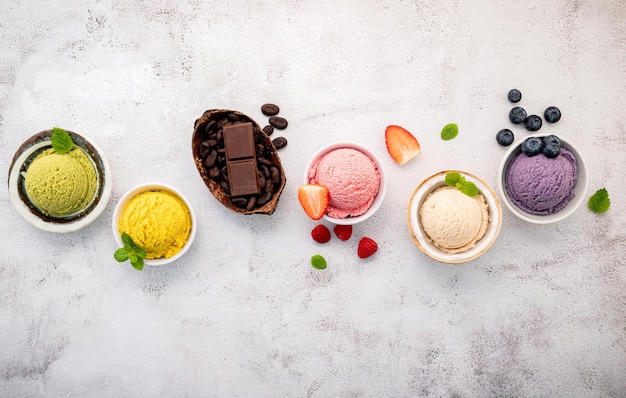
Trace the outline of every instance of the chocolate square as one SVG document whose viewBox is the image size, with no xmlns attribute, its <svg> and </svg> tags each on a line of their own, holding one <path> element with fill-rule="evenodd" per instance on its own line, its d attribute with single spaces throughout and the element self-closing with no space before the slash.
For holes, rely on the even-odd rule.
<svg viewBox="0 0 626 398">
<path fill-rule="evenodd" d="M 228 171 L 228 177 L 231 197 L 260 193 L 260 189 L 258 181 L 256 162 L 254 159 L 245 159 L 243 160 L 231 161 L 227 163 Z"/>
<path fill-rule="evenodd" d="M 248 158 L 255 158 L 256 156 L 253 127 L 251 122 L 240 123 L 229 125 L 223 127 L 224 140 L 224 144 L 226 151 L 227 160 L 234 160 Z"/>
</svg>

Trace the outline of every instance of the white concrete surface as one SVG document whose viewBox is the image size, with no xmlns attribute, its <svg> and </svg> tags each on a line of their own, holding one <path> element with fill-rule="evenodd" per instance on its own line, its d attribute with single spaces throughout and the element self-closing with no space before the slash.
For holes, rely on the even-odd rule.
<svg viewBox="0 0 626 398">
<path fill-rule="evenodd" d="M 11 158 L 23 139 L 56 125 L 93 137 L 110 158 L 114 180 L 113 197 L 106 211 L 94 224 L 79 232 L 61 235 L 42 232 L 27 224 L 11 206 L 6 186 L 0 192 L 0 397 L 405 397 L 626 397 L 626 211 L 624 91 L 626 87 L 626 9 L 622 0 L 488 1 L 381 0 L 311 1 L 90 0 L 70 1 L 3 0 L 0 4 L 0 171 L 6 176 Z M 509 124 L 507 90 L 515 87 L 523 91 L 523 107 L 535 114 L 554 104 L 563 110 L 563 120 L 544 129 L 578 142 L 590 165 L 589 193 L 606 186 L 613 202 L 608 214 L 596 215 L 582 207 L 565 221 L 547 227 L 524 223 L 504 208 L 501 235 L 486 256 L 462 266 L 436 263 L 421 253 L 408 235 L 406 208 L 411 193 L 422 179 L 442 169 L 460 168 L 480 176 L 495 188 L 497 167 L 505 150 L 495 143 L 495 133 Z M 272 216 L 242 216 L 227 211 L 208 193 L 192 162 L 190 143 L 194 120 L 206 109 L 230 107 L 265 123 L 259 107 L 266 102 L 278 103 L 291 125 L 283 132 L 290 144 L 280 151 L 288 181 L 278 208 Z M 318 245 L 308 235 L 315 224 L 302 213 L 296 195 L 308 157 L 320 146 L 336 140 L 354 140 L 369 147 L 384 160 L 389 183 L 387 197 L 378 215 L 355 228 L 352 240 Z M 153 181 L 171 184 L 189 196 L 199 216 L 199 233 L 191 252 L 170 267 L 137 271 L 112 259 L 115 246 L 110 225 L 115 202 L 133 186 Z M 398 123 L 414 133 L 423 147 L 421 156 L 403 167 L 394 164 L 385 151 L 384 127 Z M 368 235 L 379 242 L 380 252 L 364 262 L 356 256 L 357 240 Z M 460 136 L 446 143 L 439 138 L 439 130 L 450 121 L 459 123 Z M 320 252 L 330 263 L 325 272 L 312 269 L 308 259 Z M 518 139 L 527 132 L 514 127 Z"/>
</svg>

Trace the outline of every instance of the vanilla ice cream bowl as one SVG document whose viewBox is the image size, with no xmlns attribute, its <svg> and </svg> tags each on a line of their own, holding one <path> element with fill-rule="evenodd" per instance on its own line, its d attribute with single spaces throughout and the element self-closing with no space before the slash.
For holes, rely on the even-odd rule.
<svg viewBox="0 0 626 398">
<path fill-rule="evenodd" d="M 90 139 L 81 134 L 66 130 L 75 146 L 70 153 L 54 156 L 69 156 L 60 162 L 64 165 L 76 166 L 76 172 L 85 171 L 90 173 L 92 177 L 78 176 L 67 170 L 55 180 L 54 178 L 47 181 L 46 167 L 55 168 L 61 164 L 47 164 L 41 167 L 42 159 L 52 159 L 53 151 L 51 141 L 52 130 L 44 130 L 26 140 L 16 151 L 9 169 L 8 185 L 11 202 L 19 214 L 28 222 L 39 229 L 50 232 L 65 233 L 76 231 L 90 224 L 100 216 L 106 207 L 111 196 L 112 184 L 109 164 L 101 149 Z M 28 193 L 26 179 L 29 169 L 33 164 L 42 169 L 34 172 L 41 181 L 35 181 L 33 185 L 41 184 L 38 199 L 63 208 L 67 205 L 67 210 L 58 214 L 37 204 L 33 192 Z M 50 170 L 50 176 L 55 171 Z"/>
<path fill-rule="evenodd" d="M 385 197 L 386 191 L 386 179 L 382 164 L 376 154 L 366 147 L 357 143 L 344 141 L 332 143 L 321 148 L 312 156 L 305 169 L 303 183 L 307 184 L 311 183 L 309 172 L 319 160 L 328 154 L 336 150 L 343 149 L 352 149 L 360 152 L 372 161 L 373 167 L 379 175 L 378 190 L 368 208 L 363 214 L 357 215 L 352 215 L 344 217 L 335 217 L 328 214 L 328 211 L 322 218 L 328 222 L 339 225 L 353 225 L 364 221 L 373 216 L 380 207 Z M 329 188 L 331 196 L 331 204 L 333 200 L 333 193 L 331 188 Z"/>
<path fill-rule="evenodd" d="M 577 178 L 573 190 L 574 196 L 569 201 L 566 206 L 558 211 L 551 214 L 532 214 L 523 210 L 512 201 L 506 187 L 506 175 L 509 167 L 515 158 L 522 153 L 521 146 L 524 140 L 530 137 L 544 137 L 550 134 L 545 133 L 535 133 L 524 137 L 512 145 L 506 152 L 499 166 L 498 173 L 498 192 L 506 207 L 518 218 L 525 221 L 536 224 L 549 224 L 563 220 L 568 217 L 573 213 L 587 200 L 586 195 L 588 183 L 588 174 L 586 168 L 586 162 L 583 156 L 572 141 L 560 135 L 557 135 L 561 143 L 561 147 L 570 152 L 576 158 Z"/>
<path fill-rule="evenodd" d="M 501 205 L 493 189 L 481 179 L 467 172 L 458 170 L 445 170 L 437 173 L 429 177 L 419 184 L 411 196 L 408 206 L 408 227 L 413 241 L 424 254 L 437 261 L 450 264 L 467 262 L 475 259 L 487 252 L 495 241 L 499 233 L 502 219 Z M 480 200 L 482 213 L 476 221 L 480 226 L 480 230 L 485 232 L 474 242 L 466 242 L 458 248 L 452 249 L 445 249 L 435 243 L 425 231 L 420 211 L 430 195 L 441 188 L 456 190 L 456 188 L 446 186 L 445 178 L 447 173 L 458 173 L 468 181 L 473 182 L 484 199 L 484 203 Z M 474 198 L 467 196 L 468 200 L 475 200 Z M 459 191 L 457 191 L 461 195 L 466 195 Z M 462 196 L 462 200 L 467 199 Z"/>
<path fill-rule="evenodd" d="M 157 266 L 169 264 L 182 257 L 189 249 L 195 239 L 197 228 L 196 215 L 189 201 L 180 191 L 169 185 L 158 183 L 146 183 L 138 186 L 130 190 L 120 199 L 115 208 L 112 221 L 113 236 L 118 247 L 123 247 L 122 232 L 129 234 L 136 244 L 148 252 L 149 257 L 158 253 L 156 258 L 146 258 L 143 262 L 147 265 Z"/>
</svg>

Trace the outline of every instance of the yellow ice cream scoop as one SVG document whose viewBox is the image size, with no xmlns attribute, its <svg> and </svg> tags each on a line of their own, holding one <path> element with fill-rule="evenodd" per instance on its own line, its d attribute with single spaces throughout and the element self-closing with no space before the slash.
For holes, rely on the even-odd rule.
<svg viewBox="0 0 626 398">
<path fill-rule="evenodd" d="M 189 209 L 183 200 L 172 192 L 157 190 L 142 192 L 130 200 L 122 211 L 118 224 L 119 233 L 125 232 L 132 238 L 136 245 L 142 247 L 146 252 L 146 259 L 170 258 L 179 252 L 186 243 L 189 237 L 191 228 L 191 215 Z"/>
<path fill-rule="evenodd" d="M 28 197 L 32 204 L 45 214 L 52 217 L 64 217 L 80 211 L 88 207 L 95 197 L 98 183 L 98 179 L 95 168 L 88 156 L 83 150 L 76 148 L 66 153 L 60 154 L 51 148 L 44 151 L 35 158 L 29 166 L 24 175 L 24 186 Z"/>
</svg>

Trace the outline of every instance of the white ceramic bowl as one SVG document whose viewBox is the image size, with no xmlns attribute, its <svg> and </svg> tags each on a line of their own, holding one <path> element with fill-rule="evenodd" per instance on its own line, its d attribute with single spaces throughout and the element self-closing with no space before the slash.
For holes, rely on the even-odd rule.
<svg viewBox="0 0 626 398">
<path fill-rule="evenodd" d="M 19 214 L 32 225 L 42 230 L 50 232 L 65 233 L 76 231 L 90 224 L 100 216 L 108 204 L 111 195 L 112 183 L 109 162 L 96 144 L 85 136 L 66 130 L 76 146 L 85 151 L 95 167 L 98 180 L 94 199 L 89 206 L 77 213 L 61 218 L 47 216 L 37 209 L 30 201 L 25 191 L 23 174 L 27 169 L 33 159 L 42 151 L 51 148 L 50 138 L 52 130 L 45 130 L 27 139 L 16 152 L 9 169 L 8 185 L 11 202 Z"/>
<path fill-rule="evenodd" d="M 337 218 L 331 217 L 326 214 L 322 218 L 331 223 L 339 225 L 353 225 L 364 221 L 373 216 L 380 207 L 384 199 L 386 192 L 386 180 L 383 167 L 379 159 L 371 150 L 364 146 L 353 142 L 347 142 L 336 142 L 325 146 L 319 149 L 312 157 L 306 166 L 303 183 L 308 185 L 309 181 L 308 173 L 311 168 L 317 159 L 326 154 L 337 149 L 346 148 L 356 149 L 368 156 L 375 164 L 380 174 L 380 181 L 379 190 L 370 207 L 365 213 L 359 216 L 343 218 Z"/>
<path fill-rule="evenodd" d="M 185 204 L 189 210 L 191 218 L 191 229 L 187 241 L 180 251 L 170 258 L 145 259 L 143 264 L 155 266 L 165 265 L 177 260 L 187 252 L 195 239 L 197 228 L 197 224 L 195 212 L 189 201 L 181 192 L 169 185 L 158 183 L 148 183 L 137 186 L 126 193 L 119 201 L 114 210 L 112 222 L 113 235 L 118 247 L 123 247 L 124 245 L 118 228 L 119 220 L 123 211 L 126 206 L 134 197 L 143 192 L 150 191 L 167 191 L 172 193 L 181 199 Z"/>
<path fill-rule="evenodd" d="M 414 242 L 424 254 L 433 259 L 445 263 L 463 263 L 477 258 L 486 252 L 495 241 L 501 228 L 502 216 L 501 205 L 493 189 L 481 179 L 467 172 L 458 170 L 446 170 L 437 173 L 429 177 L 419 184 L 411 196 L 408 206 L 408 227 Z M 463 252 L 450 254 L 443 251 L 429 241 L 422 227 L 419 215 L 419 211 L 423 203 L 430 193 L 441 187 L 446 186 L 445 181 L 446 173 L 457 172 L 476 185 L 479 191 L 483 195 L 488 206 L 488 211 L 490 222 L 484 235 L 474 247 Z"/>
<path fill-rule="evenodd" d="M 574 155 L 577 161 L 577 181 L 574 189 L 575 195 L 569 202 L 566 207 L 555 213 L 547 215 L 536 215 L 525 212 L 512 202 L 506 190 L 506 171 L 511 163 L 521 152 L 521 145 L 524 140 L 529 137 L 544 137 L 549 134 L 543 133 L 536 133 L 527 136 L 519 140 L 510 147 L 505 154 L 499 166 L 498 173 L 498 191 L 506 207 L 517 217 L 525 221 L 537 224 L 547 224 L 560 221 L 571 215 L 586 199 L 585 195 L 587 190 L 588 182 L 588 176 L 585 159 L 570 140 L 557 134 L 561 142 L 561 147 L 566 149 Z"/>
</svg>

